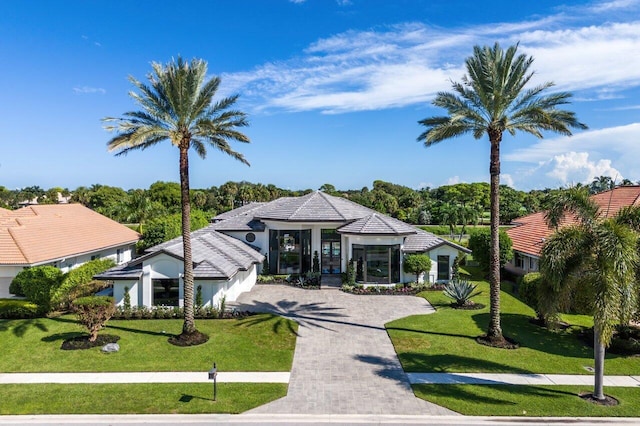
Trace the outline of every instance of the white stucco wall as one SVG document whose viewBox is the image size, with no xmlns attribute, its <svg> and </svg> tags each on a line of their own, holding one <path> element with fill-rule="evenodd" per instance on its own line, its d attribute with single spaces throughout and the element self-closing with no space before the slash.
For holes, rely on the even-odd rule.
<svg viewBox="0 0 640 426">
<path fill-rule="evenodd" d="M 118 264 L 126 263 L 131 260 L 134 252 L 135 245 L 123 245 L 74 256 L 70 256 L 49 261 L 30 265 L 31 266 L 37 266 L 50 265 L 58 268 L 64 273 L 76 268 L 91 260 L 93 255 L 99 258 L 110 258 Z M 11 282 L 16 275 L 24 269 L 24 266 L 6 265 L 0 265 L 0 297 L 7 297 L 9 294 L 9 287 Z M 120 256 L 118 256 L 118 250 L 120 250 Z"/>
<path fill-rule="evenodd" d="M 153 294 L 152 279 L 175 278 L 180 279 L 179 306 L 184 306 L 183 267 L 182 261 L 163 252 L 146 260 L 142 266 L 143 273 L 140 280 L 119 280 L 114 282 L 114 297 L 117 305 L 122 305 L 124 298 L 124 288 L 128 287 L 132 306 L 153 306 Z M 235 301 L 240 294 L 249 290 L 255 285 L 257 276 L 257 265 L 251 265 L 248 271 L 240 271 L 229 280 L 194 280 L 194 301 L 198 286 L 202 286 L 203 306 L 218 307 L 223 296 L 227 302 Z"/>
</svg>

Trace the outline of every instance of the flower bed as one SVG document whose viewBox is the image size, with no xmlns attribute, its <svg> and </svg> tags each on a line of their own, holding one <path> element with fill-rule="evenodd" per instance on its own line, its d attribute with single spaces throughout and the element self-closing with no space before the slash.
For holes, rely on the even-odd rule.
<svg viewBox="0 0 640 426">
<path fill-rule="evenodd" d="M 343 292 L 360 295 L 415 295 L 423 291 L 441 291 L 444 287 L 440 284 L 429 285 L 412 283 L 408 285 L 400 284 L 392 286 L 378 286 L 372 285 L 368 286 L 358 285 L 352 285 L 344 284 L 341 289 Z"/>
</svg>

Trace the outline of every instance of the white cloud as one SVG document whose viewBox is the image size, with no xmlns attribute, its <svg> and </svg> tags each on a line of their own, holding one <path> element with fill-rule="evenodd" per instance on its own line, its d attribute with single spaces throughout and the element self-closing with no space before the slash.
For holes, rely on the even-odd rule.
<svg viewBox="0 0 640 426">
<path fill-rule="evenodd" d="M 456 175 L 447 179 L 446 185 L 454 185 L 460 183 L 461 183 L 461 181 L 460 177 Z"/>
<path fill-rule="evenodd" d="M 589 160 L 589 153 L 585 152 L 567 152 L 569 153 L 554 156 L 552 160 L 542 164 L 540 168 L 546 170 L 545 175 L 558 181 L 562 184 L 575 183 L 587 183 L 592 181 L 594 177 L 601 176 L 608 176 L 618 181 L 622 179 L 620 172 L 611 166 L 611 160 L 607 159 L 603 159 L 596 161 Z"/>
<path fill-rule="evenodd" d="M 297 4 L 301 4 L 305 2 L 307 0 L 288 0 L 292 3 Z"/>
<path fill-rule="evenodd" d="M 572 151 L 586 151 L 600 153 L 617 153 L 621 158 L 625 157 L 634 159 L 640 157 L 640 146 L 637 142 L 640 138 L 640 122 L 626 125 L 594 130 L 588 130 L 570 137 L 559 137 L 542 140 L 528 147 L 519 149 L 507 154 L 503 155 L 503 159 L 509 161 L 536 163 L 547 160 L 553 156 Z"/>
<path fill-rule="evenodd" d="M 74 87 L 73 90 L 75 93 L 82 94 L 94 94 L 96 93 L 101 94 L 105 94 L 106 90 L 103 88 L 98 88 L 86 86 L 81 86 L 83 87 Z"/>
<path fill-rule="evenodd" d="M 260 109 L 273 108 L 295 111 L 316 110 L 332 113 L 400 107 L 428 102 L 440 91 L 449 90 L 451 80 L 459 80 L 464 73 L 463 63 L 474 44 L 492 44 L 496 39 L 505 45 L 520 41 L 520 51 L 534 57 L 535 78 L 538 82 L 554 81 L 561 90 L 584 91 L 578 95 L 586 99 L 609 99 L 621 97 L 627 88 L 640 86 L 640 21 L 632 19 L 640 9 L 640 1 L 618 0 L 571 8 L 564 12 L 534 20 L 504 22 L 450 29 L 438 28 L 420 23 L 407 23 L 361 31 L 349 31 L 317 40 L 293 58 L 282 62 L 263 64 L 252 71 L 222 76 L 230 91 L 240 92 Z M 621 12 L 601 14 L 603 10 Z"/>
<path fill-rule="evenodd" d="M 514 181 L 513 177 L 510 174 L 502 173 L 501 172 L 500 177 L 501 184 L 503 184 L 513 188 L 514 186 Z"/>
</svg>

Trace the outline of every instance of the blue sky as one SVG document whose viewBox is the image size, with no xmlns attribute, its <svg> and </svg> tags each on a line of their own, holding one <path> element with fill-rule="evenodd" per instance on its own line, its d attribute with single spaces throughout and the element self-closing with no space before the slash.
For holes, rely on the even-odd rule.
<svg viewBox="0 0 640 426">
<path fill-rule="evenodd" d="M 522 190 L 569 185 L 603 175 L 640 181 L 640 0 L 584 1 L 481 1 L 361 0 L 107 1 L 13 1 L 0 1 L 0 94 L 0 184 L 12 189 L 33 185 L 75 188 L 96 183 L 144 189 L 157 180 L 178 181 L 177 149 L 168 144 L 116 158 L 105 149 L 111 134 L 105 131 L 100 118 L 138 109 L 129 96 L 129 74 L 144 81 L 153 61 L 165 63 L 178 55 L 208 60 L 210 74 L 222 76 L 220 95 L 240 94 L 238 107 L 248 113 L 251 125 L 244 130 L 253 143 L 233 145 L 252 163 L 250 168 L 212 149 L 205 160 L 191 156 L 191 183 L 194 188 L 217 186 L 229 180 L 268 183 L 291 189 L 316 189 L 328 182 L 341 189 L 358 189 L 380 179 L 416 188 L 462 182 L 488 181 L 489 144 L 486 138 L 461 137 L 427 148 L 415 140 L 422 131 L 417 120 L 443 113 L 429 104 L 438 91 L 447 91 L 464 73 L 463 64 L 475 45 L 520 43 L 520 51 L 533 56 L 536 82 L 555 81 L 554 89 L 574 92 L 571 108 L 590 130 L 577 132 L 570 138 L 547 133 L 542 141 L 524 134 L 505 136 L 502 145 L 502 182 Z"/>
</svg>

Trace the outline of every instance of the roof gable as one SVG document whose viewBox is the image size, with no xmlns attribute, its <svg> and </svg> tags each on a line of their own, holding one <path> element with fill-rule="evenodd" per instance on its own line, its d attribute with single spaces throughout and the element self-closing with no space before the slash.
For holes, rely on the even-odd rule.
<svg viewBox="0 0 640 426">
<path fill-rule="evenodd" d="M 513 220 L 515 226 L 506 231 L 513 243 L 513 250 L 539 257 L 544 243 L 553 233 L 553 229 L 548 227 L 545 220 L 545 216 L 546 212 L 538 212 Z M 621 186 L 611 190 L 605 191 L 591 196 L 590 198 L 600 206 L 600 213 L 601 217 L 611 217 L 618 213 L 622 208 L 640 204 L 640 186 Z M 561 226 L 577 223 L 576 218 L 566 214 L 561 223 Z"/>
<path fill-rule="evenodd" d="M 353 234 L 386 235 L 403 235 L 414 234 L 418 231 L 414 227 L 396 219 L 378 213 L 374 213 L 352 222 L 337 229 L 339 233 Z"/>
<path fill-rule="evenodd" d="M 56 204 L 52 205 L 35 205 L 4 213 L 0 217 L 0 264 L 19 264 L 32 265 L 67 257 L 71 257 L 121 245 L 132 244 L 139 240 L 140 234 L 80 204 Z"/>
</svg>

